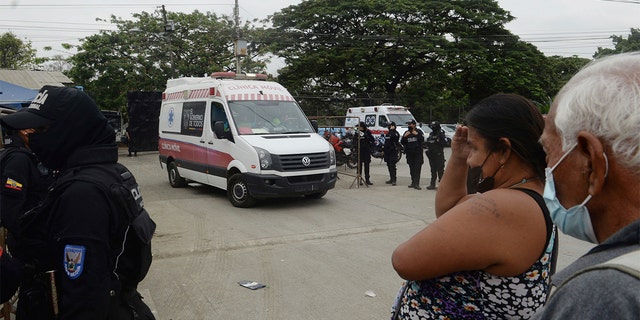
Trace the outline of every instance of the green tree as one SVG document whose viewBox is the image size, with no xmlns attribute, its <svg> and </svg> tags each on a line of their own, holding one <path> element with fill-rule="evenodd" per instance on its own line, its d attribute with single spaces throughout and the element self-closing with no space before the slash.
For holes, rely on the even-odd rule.
<svg viewBox="0 0 640 320">
<path fill-rule="evenodd" d="M 167 19 L 174 21 L 174 31 L 166 31 L 163 16 L 159 10 L 153 13 L 142 12 L 134 15 L 134 20 L 125 20 L 112 16 L 110 21 L 117 26 L 117 31 L 105 31 L 85 38 L 78 48 L 78 53 L 69 59 L 74 64 L 68 75 L 76 82 L 84 86 L 86 90 L 92 94 L 102 108 L 125 111 L 127 93 L 131 91 L 163 91 L 169 78 L 180 76 L 202 76 L 217 71 L 229 71 L 235 69 L 235 61 L 233 40 L 235 33 L 234 23 L 229 17 L 195 11 L 191 14 L 167 12 Z M 266 60 L 259 58 L 261 46 L 249 47 L 250 56 L 244 57 L 242 62 L 243 70 L 250 72 L 257 72 L 266 69 Z M 242 26 L 242 33 L 250 37 L 256 32 L 249 22 Z"/>
<path fill-rule="evenodd" d="M 602 56 L 615 54 L 620 53 L 636 51 L 640 51 L 640 29 L 635 28 L 631 28 L 629 34 L 626 39 L 622 36 L 611 35 L 611 38 L 614 45 L 614 49 L 605 48 L 599 47 L 594 55 L 594 58 L 598 58 Z"/>
<path fill-rule="evenodd" d="M 18 38 L 11 32 L 7 32 L 0 36 L 0 68 L 7 69 L 13 69 L 17 70 L 22 69 L 32 69 L 37 65 L 38 61 L 36 58 L 36 50 L 31 47 L 31 42 L 24 42 Z"/>
<path fill-rule="evenodd" d="M 549 96 L 549 102 L 558 92 L 570 78 L 592 60 L 575 56 L 570 57 L 552 56 L 547 58 L 548 64 L 551 70 L 548 74 L 551 79 L 549 80 L 553 85 L 548 92 Z M 548 111 L 549 103 L 546 104 L 544 112 Z"/>
<path fill-rule="evenodd" d="M 534 47 L 521 41 L 503 26 L 514 18 L 493 0 L 468 1 L 464 0 L 404 0 L 394 1 L 372 0 L 309 0 L 282 10 L 272 16 L 273 27 L 268 40 L 274 53 L 284 59 L 288 66 L 280 70 L 279 81 L 303 96 L 324 97 L 310 101 L 301 100 L 307 110 L 332 109 L 327 106 L 342 106 L 342 110 L 332 114 L 342 114 L 347 106 L 388 102 L 410 106 L 413 113 L 422 120 L 453 114 L 447 107 L 457 110 L 460 104 L 468 105 L 493 93 L 510 91 L 535 99 L 545 96 L 545 91 L 550 85 L 535 76 L 546 67 L 544 55 Z"/>
</svg>

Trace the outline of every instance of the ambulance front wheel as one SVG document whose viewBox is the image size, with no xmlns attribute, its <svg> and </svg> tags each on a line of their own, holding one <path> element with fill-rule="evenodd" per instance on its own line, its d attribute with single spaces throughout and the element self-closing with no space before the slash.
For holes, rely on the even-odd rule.
<svg viewBox="0 0 640 320">
<path fill-rule="evenodd" d="M 175 163 L 173 161 L 168 164 L 168 176 L 169 182 L 172 187 L 177 188 L 186 186 L 186 179 L 180 176 L 178 169 Z"/>
<path fill-rule="evenodd" d="M 255 204 L 256 200 L 249 192 L 246 182 L 243 177 L 241 173 L 236 173 L 231 176 L 228 181 L 227 190 L 227 195 L 230 201 L 234 206 L 243 208 L 247 208 L 252 206 Z"/>
</svg>

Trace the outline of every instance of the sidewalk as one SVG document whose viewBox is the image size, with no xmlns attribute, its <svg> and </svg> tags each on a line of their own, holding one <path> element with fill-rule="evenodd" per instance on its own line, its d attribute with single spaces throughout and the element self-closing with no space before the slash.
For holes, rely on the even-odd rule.
<svg viewBox="0 0 640 320">
<path fill-rule="evenodd" d="M 380 199 L 379 192 L 408 192 L 423 193 L 422 199 L 425 201 L 425 214 L 432 214 L 426 210 L 430 210 L 434 200 L 436 190 L 427 190 L 426 187 L 430 181 L 430 167 L 425 156 L 425 162 L 422 167 L 420 183 L 424 190 L 420 190 L 406 189 L 410 182 L 410 178 L 408 166 L 404 157 L 397 163 L 397 186 L 393 186 L 383 183 L 389 179 L 388 170 L 385 162 L 373 157 L 370 166 L 371 181 L 375 184 L 371 186 L 360 186 L 354 182 L 356 178 L 356 169 L 350 169 L 345 166 L 338 168 L 340 178 L 336 184 L 336 189 L 352 189 L 357 188 L 364 189 L 371 194 L 371 200 Z M 565 235 L 561 232 L 559 232 L 560 245 L 557 270 L 560 270 L 567 266 L 596 245 Z M 445 148 L 445 158 L 448 159 L 450 155 L 450 148 Z"/>
<path fill-rule="evenodd" d="M 195 184 L 185 188 L 170 188 L 166 170 L 159 167 L 157 152 L 139 152 L 137 157 L 127 157 L 126 149 L 120 149 L 120 161 L 134 173 L 141 187 L 146 207 L 157 225 L 153 241 L 154 260 L 151 269 L 139 289 L 159 320 L 180 319 L 226 319 L 230 320 L 269 319 L 350 319 L 354 320 L 388 319 L 390 306 L 402 281 L 391 266 L 390 257 L 395 247 L 435 220 L 434 206 L 435 191 L 409 189 L 408 167 L 404 159 L 398 164 L 398 186 L 384 184 L 388 177 L 386 164 L 375 158 L 371 164 L 372 186 L 359 186 L 355 181 L 354 170 L 339 169 L 339 179 L 335 187 L 322 199 L 311 201 L 305 198 L 269 199 L 250 209 L 235 208 L 228 201 L 225 191 Z M 562 269 L 594 245 L 561 235 L 558 270 Z M 266 288 L 253 291 L 237 285 L 240 280 L 250 280 L 265 284 Z M 428 164 L 422 167 L 422 184 L 424 188 L 430 176 Z"/>
</svg>

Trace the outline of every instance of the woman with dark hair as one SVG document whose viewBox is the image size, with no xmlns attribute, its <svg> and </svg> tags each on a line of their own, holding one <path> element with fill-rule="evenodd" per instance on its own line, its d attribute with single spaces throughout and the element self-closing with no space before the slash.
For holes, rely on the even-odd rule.
<svg viewBox="0 0 640 320">
<path fill-rule="evenodd" d="M 464 126 L 458 127 L 452 143 L 452 152 L 441 183 L 436 194 L 436 220 L 395 249 L 392 258 L 393 266 L 400 276 L 407 280 L 401 290 L 393 309 L 394 317 L 400 319 L 436 319 L 440 318 L 467 319 L 530 318 L 544 303 L 547 296 L 555 252 L 556 233 L 543 200 L 545 157 L 539 141 L 544 124 L 541 114 L 528 99 L 512 94 L 497 94 L 482 100 L 467 115 Z M 470 172 L 478 172 L 479 179 L 474 180 L 476 192 L 468 192 L 466 180 Z"/>
</svg>

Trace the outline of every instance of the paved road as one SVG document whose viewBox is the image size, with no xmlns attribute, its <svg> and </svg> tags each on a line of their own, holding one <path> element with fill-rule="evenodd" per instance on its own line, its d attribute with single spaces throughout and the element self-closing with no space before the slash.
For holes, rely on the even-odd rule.
<svg viewBox="0 0 640 320">
<path fill-rule="evenodd" d="M 170 187 L 164 170 L 160 168 L 157 152 L 143 152 L 132 158 L 126 157 L 126 149 L 120 149 L 120 161 L 131 169 L 140 183 L 146 207 L 158 225 L 153 243 L 154 261 L 148 276 L 139 286 L 160 320 L 180 319 L 388 319 L 389 308 L 401 283 L 390 263 L 390 255 L 397 245 L 434 220 L 434 191 L 407 189 L 410 179 L 404 158 L 399 164 L 398 186 L 392 187 L 383 183 L 388 177 L 385 164 L 376 159 L 371 163 L 373 186 L 367 188 L 354 185 L 354 178 L 341 171 L 338 185 L 321 200 L 293 199 L 268 200 L 251 209 L 241 209 L 231 206 L 224 191 L 198 185 L 176 190 Z M 559 269 L 565 266 L 590 248 L 590 244 L 562 236 Z M 252 290 L 237 285 L 240 280 L 250 280 L 265 284 L 267 288 Z M 429 166 L 424 164 L 422 181 L 425 186 L 429 177 Z"/>
</svg>

